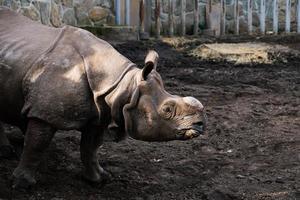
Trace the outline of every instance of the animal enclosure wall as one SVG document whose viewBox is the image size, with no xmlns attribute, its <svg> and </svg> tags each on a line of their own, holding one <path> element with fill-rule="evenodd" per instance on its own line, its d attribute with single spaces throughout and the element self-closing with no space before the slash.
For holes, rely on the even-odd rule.
<svg viewBox="0 0 300 200">
<path fill-rule="evenodd" d="M 167 0 L 156 0 L 152 2 L 152 10 L 151 15 L 152 22 L 150 32 L 155 33 L 166 34 L 171 36 L 174 34 L 182 35 L 186 34 L 202 34 L 217 35 L 232 34 L 251 34 L 255 33 L 266 34 L 284 32 L 288 33 L 293 32 L 300 32 L 300 4 L 298 0 Z M 143 0 L 144 3 L 148 1 Z"/>
<path fill-rule="evenodd" d="M 106 25 L 126 25 L 139 27 L 141 32 L 145 31 L 155 35 L 174 35 L 197 34 L 219 35 L 226 34 L 250 34 L 255 33 L 266 34 L 264 33 L 300 32 L 300 12 L 300 0 L 0 0 L 0 5 L 7 6 L 34 20 L 39 21 L 44 24 L 57 27 L 66 24 L 77 26 L 90 26 L 94 27 Z"/>
</svg>

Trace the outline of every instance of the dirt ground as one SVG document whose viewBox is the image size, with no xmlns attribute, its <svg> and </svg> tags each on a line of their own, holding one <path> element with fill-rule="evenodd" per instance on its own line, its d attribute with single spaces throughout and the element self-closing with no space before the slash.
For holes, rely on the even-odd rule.
<svg viewBox="0 0 300 200">
<path fill-rule="evenodd" d="M 38 178 L 38 184 L 28 192 L 13 191 L 10 187 L 9 178 L 17 164 L 15 160 L 0 160 L 0 199 L 50 199 L 54 200 L 71 199 L 132 199 L 136 200 L 169 199 L 190 199 L 229 200 L 233 199 L 274 200 L 282 199 L 287 200 L 293 200 L 300 199 L 300 57 L 289 56 L 281 62 L 276 62 L 272 64 L 241 64 L 235 65 L 225 61 L 202 60 L 189 54 L 190 50 L 204 42 L 241 42 L 253 41 L 252 39 L 194 40 L 176 39 L 167 43 L 154 41 L 131 42 L 115 44 L 116 48 L 123 54 L 135 62 L 142 65 L 144 56 L 148 49 L 154 49 L 159 52 L 160 60 L 158 70 L 162 76 L 167 90 L 174 94 L 195 96 L 205 105 L 208 117 L 207 135 L 188 141 L 175 141 L 163 143 L 149 143 L 128 139 L 120 143 L 106 142 L 99 151 L 102 166 L 113 174 L 113 181 L 104 185 L 90 185 L 80 179 L 81 166 L 79 154 L 80 133 L 75 131 L 58 132 L 45 159 L 47 164 L 41 167 Z M 253 40 L 286 45 L 296 50 L 300 50 L 300 38 L 296 37 L 284 38 L 262 39 L 258 38 Z M 14 132 L 14 128 L 8 127 L 7 131 Z"/>
</svg>

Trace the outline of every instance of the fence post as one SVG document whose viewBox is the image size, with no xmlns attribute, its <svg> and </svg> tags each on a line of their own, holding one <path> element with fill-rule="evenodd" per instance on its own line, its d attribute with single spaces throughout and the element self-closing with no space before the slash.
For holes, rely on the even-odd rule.
<svg viewBox="0 0 300 200">
<path fill-rule="evenodd" d="M 181 34 L 183 36 L 185 36 L 186 32 L 186 0 L 181 0 L 181 27 L 182 25 L 181 30 L 182 31 Z"/>
<path fill-rule="evenodd" d="M 248 17 L 247 15 L 248 29 L 248 34 L 251 35 L 252 35 L 253 30 L 252 21 L 252 8 L 253 4 L 252 0 L 248 0 L 247 3 L 248 3 L 247 5 L 247 9 Z"/>
<path fill-rule="evenodd" d="M 220 4 L 222 5 L 220 5 L 221 9 L 221 31 L 220 29 L 221 35 L 225 35 L 226 25 L 226 0 L 221 0 Z"/>
<path fill-rule="evenodd" d="M 291 0 L 286 0 L 286 13 L 285 17 L 286 16 L 285 31 L 286 33 L 290 33 L 290 28 L 291 16 L 290 11 L 291 13 Z"/>
<path fill-rule="evenodd" d="M 193 32 L 195 36 L 196 35 L 198 34 L 199 24 L 199 7 L 198 0 L 194 0 L 194 28 Z"/>
<path fill-rule="evenodd" d="M 300 0 L 297 0 L 297 32 L 300 33 Z"/>
<path fill-rule="evenodd" d="M 140 33 L 144 33 L 145 29 L 144 28 L 144 19 L 145 15 L 144 11 L 144 7 L 145 3 L 144 5 L 144 0 L 140 0 L 139 15 L 140 18 L 139 23 L 140 21 L 139 25 L 140 27 L 139 29 Z"/>
<path fill-rule="evenodd" d="M 278 34 L 278 0 L 273 0 L 273 30 L 274 34 Z"/>
<path fill-rule="evenodd" d="M 169 36 L 173 36 L 174 34 L 174 3 L 173 5 L 174 1 L 173 0 L 169 0 L 169 14 L 168 12 L 169 16 L 168 14 L 169 26 Z"/>
<path fill-rule="evenodd" d="M 131 10 L 130 4 L 130 0 L 126 0 L 125 9 L 126 14 L 125 17 L 125 22 L 128 27 L 130 24 L 130 8 Z"/>
<path fill-rule="evenodd" d="M 265 5 L 265 0 L 261 0 L 260 3 L 261 1 L 260 6 L 260 28 L 261 34 L 265 34 L 265 10 L 266 12 Z"/>
<path fill-rule="evenodd" d="M 161 5 L 160 0 L 155 0 L 155 19 L 156 33 L 156 37 L 159 38 L 160 38 L 160 31 L 161 33 L 160 28 L 160 7 Z"/>
<path fill-rule="evenodd" d="M 235 29 L 234 31 L 236 35 L 239 35 L 239 2 L 240 1 L 236 0 L 234 2 L 234 19 Z"/>
<path fill-rule="evenodd" d="M 116 18 L 115 21 L 116 19 L 116 24 L 119 25 L 121 25 L 121 0 L 116 0 L 115 4 L 116 2 L 115 9 Z"/>
<path fill-rule="evenodd" d="M 145 20 L 144 24 L 145 28 L 144 28 L 148 35 L 151 31 L 151 27 L 152 17 L 152 0 L 145 0 L 145 17 L 144 22 Z M 130 0 L 130 2 L 134 2 L 131 0 Z"/>
</svg>

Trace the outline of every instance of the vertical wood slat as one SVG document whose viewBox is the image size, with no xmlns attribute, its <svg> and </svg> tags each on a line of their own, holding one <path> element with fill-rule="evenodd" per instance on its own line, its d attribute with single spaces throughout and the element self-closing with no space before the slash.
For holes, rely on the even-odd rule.
<svg viewBox="0 0 300 200">
<path fill-rule="evenodd" d="M 291 22 L 291 0 L 286 0 L 286 16 L 285 14 L 286 18 L 285 27 L 285 31 L 286 33 L 290 33 L 290 28 L 291 30 L 290 26 Z"/>
<path fill-rule="evenodd" d="M 130 5 L 130 0 L 126 0 L 125 5 L 125 13 L 126 11 L 125 16 L 125 23 L 128 27 L 130 24 L 130 19 L 131 5 L 130 7 L 131 3 Z"/>
<path fill-rule="evenodd" d="M 186 0 L 181 0 L 181 35 L 184 36 L 185 36 L 186 32 Z"/>
<path fill-rule="evenodd" d="M 193 31 L 194 35 L 197 35 L 199 30 L 199 7 L 198 0 L 194 0 L 194 29 Z"/>
<path fill-rule="evenodd" d="M 300 0 L 297 0 L 297 33 L 300 33 Z"/>
<path fill-rule="evenodd" d="M 208 8 L 210 14 L 212 10 L 212 0 L 207 0 Z"/>
<path fill-rule="evenodd" d="M 266 11 L 265 7 L 266 3 L 265 5 L 265 0 L 261 0 L 260 3 L 260 30 L 261 34 L 265 34 L 265 15 Z"/>
<path fill-rule="evenodd" d="M 140 33 L 144 33 L 145 32 L 144 25 L 144 19 L 145 15 L 144 10 L 145 10 L 144 7 L 145 9 L 145 4 L 144 0 L 140 0 L 139 13 L 140 20 L 138 21 L 140 22 L 139 25 L 140 26 L 139 29 Z"/>
<path fill-rule="evenodd" d="M 252 0 L 248 0 L 247 3 L 247 9 L 248 17 L 247 15 L 248 29 L 248 34 L 249 34 L 251 35 L 253 31 L 252 18 L 252 12 L 253 2 Z"/>
<path fill-rule="evenodd" d="M 234 31 L 236 35 L 239 35 L 239 2 L 240 1 L 236 0 L 234 2 L 234 21 L 235 27 Z"/>
<path fill-rule="evenodd" d="M 169 11 L 168 15 L 169 27 L 169 36 L 173 36 L 174 34 L 174 2 L 173 0 L 169 0 Z"/>
<path fill-rule="evenodd" d="M 221 26 L 220 24 L 221 30 L 220 29 L 221 35 L 225 35 L 226 23 L 226 0 L 221 0 L 220 4 L 221 12 Z"/>
<path fill-rule="evenodd" d="M 121 0 L 116 0 L 115 5 L 115 13 L 116 17 L 115 21 L 117 25 L 121 25 Z"/>
<path fill-rule="evenodd" d="M 160 36 L 160 31 L 161 33 L 160 28 L 160 11 L 161 3 L 160 1 L 162 0 L 155 0 L 155 19 L 156 33 L 156 37 L 159 38 Z"/>
<path fill-rule="evenodd" d="M 145 0 L 145 31 L 149 33 L 151 32 L 151 28 L 152 16 L 152 0 Z M 128 0 L 131 1 L 132 3 L 132 0 Z"/>
<path fill-rule="evenodd" d="M 278 0 L 273 0 L 273 30 L 274 34 L 278 34 Z"/>
</svg>

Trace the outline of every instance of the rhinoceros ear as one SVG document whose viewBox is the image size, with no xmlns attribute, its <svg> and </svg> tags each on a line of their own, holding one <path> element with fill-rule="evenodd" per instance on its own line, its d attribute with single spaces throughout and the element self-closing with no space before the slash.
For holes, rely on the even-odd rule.
<svg viewBox="0 0 300 200">
<path fill-rule="evenodd" d="M 145 59 L 145 67 L 143 68 L 142 75 L 144 80 L 146 80 L 148 75 L 150 74 L 153 69 L 157 70 L 156 69 L 159 57 L 157 52 L 153 50 L 150 50 L 147 55 Z"/>
</svg>

